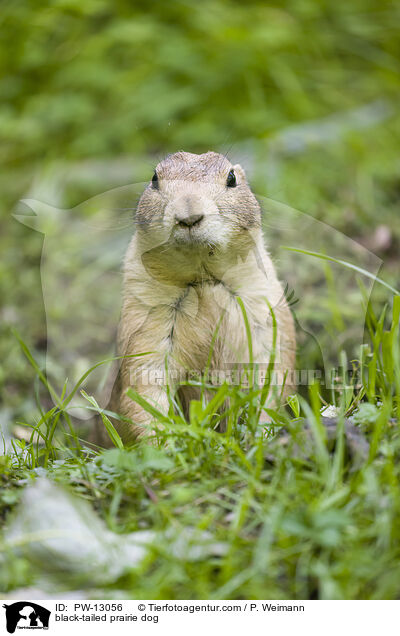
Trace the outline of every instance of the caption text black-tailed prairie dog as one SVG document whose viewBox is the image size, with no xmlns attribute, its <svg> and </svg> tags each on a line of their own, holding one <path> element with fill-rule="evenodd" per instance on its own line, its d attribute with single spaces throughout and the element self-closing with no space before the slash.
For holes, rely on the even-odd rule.
<svg viewBox="0 0 400 636">
<path fill-rule="evenodd" d="M 161 161 L 139 201 L 136 216 L 136 230 L 127 251 L 124 264 L 123 304 L 118 339 L 119 355 L 152 352 L 145 356 L 123 358 L 109 407 L 131 419 L 134 424 L 118 423 L 118 431 L 125 442 L 149 433 L 150 415 L 125 394 L 130 386 L 165 413 L 168 409 L 166 382 L 178 391 L 183 408 L 187 410 L 190 399 L 197 397 L 194 387 L 178 387 L 178 381 L 191 372 L 202 372 L 206 368 L 211 350 L 210 371 L 223 372 L 249 362 L 249 346 L 243 312 L 244 307 L 251 329 L 253 362 L 267 365 L 270 358 L 274 331 L 270 306 L 276 318 L 276 354 L 275 371 L 293 372 L 295 353 L 295 338 L 293 320 L 273 265 L 264 245 L 261 227 L 261 210 L 240 165 L 232 165 L 225 156 L 212 152 L 199 155 L 178 151 Z"/>
</svg>

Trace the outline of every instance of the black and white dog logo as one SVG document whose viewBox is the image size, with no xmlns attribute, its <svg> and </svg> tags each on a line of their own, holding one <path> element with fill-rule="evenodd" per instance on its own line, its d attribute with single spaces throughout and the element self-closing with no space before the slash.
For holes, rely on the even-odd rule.
<svg viewBox="0 0 400 636">
<path fill-rule="evenodd" d="M 6 611 L 6 627 L 8 632 L 12 634 L 15 632 L 16 628 L 21 629 L 48 629 L 49 619 L 51 612 L 45 608 L 32 602 L 21 601 L 8 605 L 4 604 L 3 606 Z"/>
</svg>

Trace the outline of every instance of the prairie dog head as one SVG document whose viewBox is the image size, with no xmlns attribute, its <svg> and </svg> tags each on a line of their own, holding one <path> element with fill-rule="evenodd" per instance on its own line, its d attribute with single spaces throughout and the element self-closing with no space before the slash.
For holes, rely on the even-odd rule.
<svg viewBox="0 0 400 636">
<path fill-rule="evenodd" d="M 234 165 L 223 155 L 212 152 L 198 155 L 185 152 L 178 152 L 168 156 L 158 164 L 152 178 L 141 197 L 138 205 L 136 217 L 138 239 L 146 249 L 160 245 L 166 245 L 181 250 L 219 249 L 223 250 L 246 242 L 250 231 L 259 231 L 261 224 L 261 212 L 257 201 L 248 185 L 244 171 L 239 164 Z"/>
</svg>

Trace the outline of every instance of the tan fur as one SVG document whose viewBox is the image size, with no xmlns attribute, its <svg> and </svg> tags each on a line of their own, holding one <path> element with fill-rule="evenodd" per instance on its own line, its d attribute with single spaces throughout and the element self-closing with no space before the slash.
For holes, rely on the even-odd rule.
<svg viewBox="0 0 400 636">
<path fill-rule="evenodd" d="M 123 359 L 119 376 L 113 392 L 111 408 L 130 418 L 132 423 L 120 424 L 118 430 L 125 442 L 149 432 L 150 416 L 125 394 L 129 385 L 164 412 L 168 411 L 168 401 L 163 377 L 167 358 L 171 386 L 184 370 L 202 371 L 206 366 L 213 336 L 219 323 L 219 328 L 211 359 L 211 370 L 224 370 L 226 366 L 249 361 L 248 342 L 243 314 L 236 298 L 242 298 L 252 333 L 253 361 L 267 364 L 270 357 L 273 333 L 272 318 L 267 302 L 272 306 L 277 322 L 277 346 L 275 370 L 283 372 L 294 370 L 295 338 L 293 320 L 272 263 L 263 243 L 260 208 L 247 182 L 243 169 L 238 165 L 234 166 L 222 155 L 211 152 L 202 155 L 180 152 L 165 158 L 157 167 L 158 187 L 150 182 L 139 201 L 137 212 L 137 228 L 126 254 L 124 269 L 124 289 L 122 313 L 119 330 L 119 355 L 153 352 L 143 357 Z M 196 394 L 195 390 L 181 387 L 179 393 L 185 407 Z M 191 227 L 182 226 L 190 215 L 204 215 L 203 219 Z M 233 168 L 238 186 L 227 188 L 227 175 Z M 290 390 L 290 380 L 284 394 Z"/>
</svg>

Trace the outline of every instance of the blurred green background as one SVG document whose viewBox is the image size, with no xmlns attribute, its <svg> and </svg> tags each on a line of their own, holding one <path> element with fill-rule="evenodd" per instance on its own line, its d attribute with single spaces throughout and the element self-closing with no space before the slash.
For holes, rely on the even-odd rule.
<svg viewBox="0 0 400 636">
<path fill-rule="evenodd" d="M 376 253 L 384 261 L 380 275 L 394 285 L 399 285 L 400 116 L 399 111 L 400 5 L 393 2 L 372 0 L 254 2 L 239 3 L 232 0 L 160 2 L 43 1 L 2 1 L 0 19 L 0 249 L 1 253 L 0 276 L 0 396 L 11 419 L 27 418 L 33 403 L 32 373 L 9 329 L 15 325 L 41 360 L 45 359 L 46 327 L 39 272 L 43 236 L 10 217 L 19 199 L 30 195 L 60 208 L 71 208 L 107 189 L 148 179 L 158 158 L 180 149 L 193 152 L 222 151 L 244 162 L 255 193 L 287 204 L 327 223 Z M 310 293 L 314 324 L 328 334 L 325 346 L 337 349 L 336 333 L 351 337 L 351 322 L 360 312 L 359 301 L 350 295 L 332 309 L 328 272 L 307 261 L 303 266 Z M 311 349 L 305 350 L 303 363 L 318 364 Z M 374 289 L 377 304 L 386 301 L 384 288 Z"/>
</svg>

